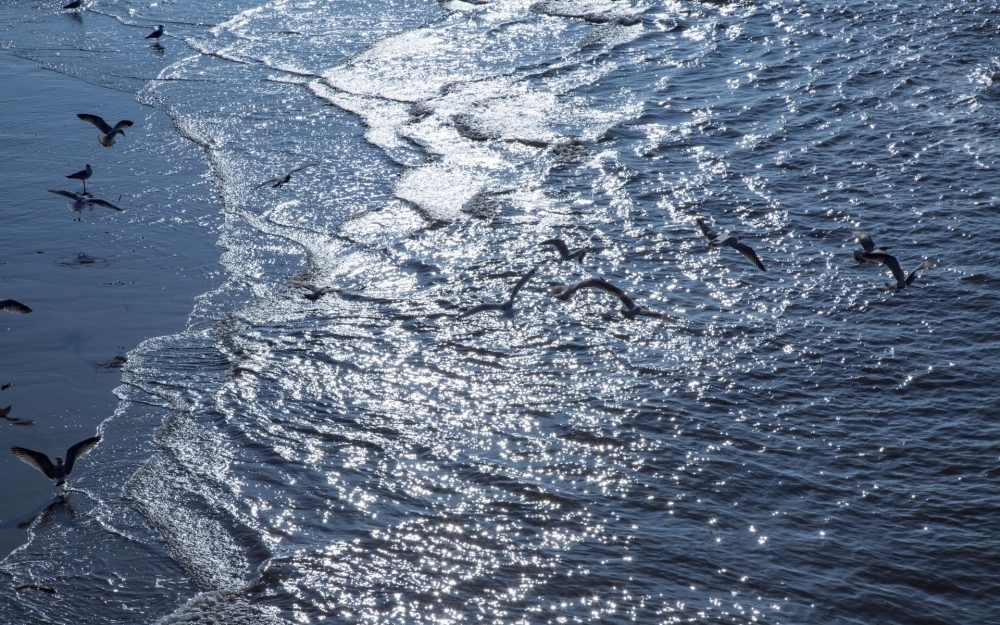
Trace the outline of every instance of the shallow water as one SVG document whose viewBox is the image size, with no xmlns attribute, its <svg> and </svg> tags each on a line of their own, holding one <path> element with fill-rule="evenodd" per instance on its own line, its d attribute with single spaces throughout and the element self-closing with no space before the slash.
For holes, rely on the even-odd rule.
<svg viewBox="0 0 1000 625">
<path fill-rule="evenodd" d="M 100 426 L 106 440 L 80 465 L 71 495 L 31 524 L 29 544 L 7 557 L 6 620 L 215 622 L 567 622 L 966 623 L 998 620 L 990 565 L 1000 562 L 997 514 L 996 336 L 997 127 L 996 3 L 927 5 L 568 2 L 413 2 L 351 3 L 277 1 L 237 13 L 236 3 L 161 3 L 143 8 L 101 1 L 77 18 L 29 4 L 8 6 L 7 52 L 96 85 L 117 89 L 170 116 L 178 141 L 201 153 L 215 191 L 224 283 L 205 281 L 185 331 L 148 340 L 127 354 L 114 415 Z M 851 227 L 868 231 L 909 269 L 928 256 L 941 260 L 900 293 L 886 291 L 887 270 L 853 262 Z M 589 290 L 564 303 L 545 296 L 545 288 L 593 275 L 605 277 L 666 318 L 625 319 L 611 296 Z M 761 273 L 733 249 L 708 250 L 695 218 L 744 237 L 768 268 Z M 518 276 L 537 266 L 510 320 L 488 312 L 457 321 L 456 314 L 484 301 L 502 301 Z M 560 263 L 537 242 L 557 235 L 590 250 L 584 264 Z M 311 303 L 285 277 L 348 289 Z M 263 180 L 313 160 L 283 188 L 253 188 Z M 195 185 L 162 191 L 175 203 L 206 193 Z M 143 36 L 158 22 L 167 26 L 162 48 L 150 48 Z"/>
</svg>

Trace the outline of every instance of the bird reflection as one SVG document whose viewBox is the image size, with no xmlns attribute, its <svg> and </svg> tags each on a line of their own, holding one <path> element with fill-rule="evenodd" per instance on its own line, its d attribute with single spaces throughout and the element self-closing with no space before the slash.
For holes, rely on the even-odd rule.
<svg viewBox="0 0 1000 625">
<path fill-rule="evenodd" d="M 99 198 L 96 198 L 89 194 L 81 194 L 66 190 L 47 190 L 51 193 L 63 196 L 74 200 L 67 205 L 74 212 L 81 213 L 85 207 L 99 206 L 122 212 L 122 209 L 111 203 Z"/>
<path fill-rule="evenodd" d="M 0 417 L 15 425 L 28 426 L 32 425 L 35 423 L 32 421 L 9 416 L 12 409 L 12 405 L 9 405 L 5 408 L 0 409 Z"/>
</svg>

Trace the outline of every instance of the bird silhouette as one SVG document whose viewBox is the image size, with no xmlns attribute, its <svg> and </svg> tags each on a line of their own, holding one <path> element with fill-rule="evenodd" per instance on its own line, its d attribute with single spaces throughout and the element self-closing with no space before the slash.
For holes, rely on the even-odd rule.
<svg viewBox="0 0 1000 625">
<path fill-rule="evenodd" d="M 54 480 L 56 486 L 63 485 L 70 474 L 78 458 L 89 451 L 101 440 L 101 436 L 95 436 L 75 444 L 67 450 L 65 465 L 61 457 L 57 457 L 54 465 L 44 453 L 12 445 L 11 451 L 19 460 L 34 467 L 44 474 L 49 480 Z"/>
<path fill-rule="evenodd" d="M 553 238 L 538 243 L 542 246 L 547 245 L 553 246 L 559 252 L 560 256 L 559 262 L 576 259 L 580 264 L 588 250 L 582 248 L 571 251 L 565 241 L 560 238 Z"/>
<path fill-rule="evenodd" d="M 0 310 L 2 310 L 18 314 L 26 314 L 32 312 L 32 309 L 25 305 L 15 300 L 9 299 L 0 300 Z"/>
<path fill-rule="evenodd" d="M 72 174 L 66 176 L 67 178 L 74 179 L 80 179 L 83 183 L 83 190 L 85 195 L 87 193 L 86 188 L 86 182 L 92 175 L 93 171 L 89 163 L 84 169 L 79 171 Z"/>
<path fill-rule="evenodd" d="M 929 258 L 924 260 L 908 274 L 904 273 L 896 258 L 885 252 L 866 252 L 864 256 L 866 260 L 879 263 L 887 267 L 896 281 L 896 283 L 886 283 L 886 287 L 890 290 L 894 292 L 901 290 L 907 286 L 911 285 L 919 271 L 923 269 L 932 267 L 938 264 L 937 259 Z"/>
<path fill-rule="evenodd" d="M 98 135 L 98 141 L 104 147 L 112 147 L 115 143 L 115 136 L 119 134 L 124 135 L 124 129 L 134 125 L 132 121 L 126 120 L 121 120 L 113 127 L 107 124 L 104 119 L 99 116 L 90 114 L 78 114 L 77 116 L 82 120 L 90 123 L 97 127 L 102 134 Z"/>
<path fill-rule="evenodd" d="M 664 314 L 637 304 L 621 289 L 602 278 L 589 278 L 571 285 L 560 285 L 550 290 L 550 295 L 561 301 L 567 301 L 581 289 L 596 289 L 610 294 L 618 298 L 625 307 L 619 311 L 629 319 L 634 319 L 638 316 L 644 316 L 658 318 L 663 318 Z"/>
<path fill-rule="evenodd" d="M 462 319 L 486 311 L 500 311 L 504 317 L 510 317 L 514 315 L 514 301 L 520 291 L 535 274 L 536 268 L 533 268 L 520 278 L 511 291 L 509 298 L 504 303 L 487 303 L 481 304 L 463 312 L 457 318 Z"/>
<path fill-rule="evenodd" d="M 145 37 L 147 39 L 151 38 L 157 40 L 164 34 L 164 25 L 158 25 L 150 34 Z"/>
<path fill-rule="evenodd" d="M 704 219 L 697 217 L 697 222 L 703 234 L 708 238 L 710 247 L 728 246 L 741 253 L 753 263 L 755 267 L 762 271 L 766 271 L 765 267 L 757 255 L 751 247 L 740 242 L 740 238 L 732 235 L 721 236 L 714 232 Z"/>
<path fill-rule="evenodd" d="M 850 231 L 860 245 L 862 246 L 863 250 L 854 250 L 853 255 L 856 261 L 860 263 L 867 262 L 879 262 L 866 258 L 866 254 L 873 253 L 884 253 L 891 248 L 887 247 L 877 247 L 872 238 L 868 233 L 859 230 L 851 229 Z"/>
<path fill-rule="evenodd" d="M 301 170 L 318 165 L 318 163 L 308 163 L 299 166 L 282 175 L 266 180 L 255 186 L 254 188 L 257 189 L 271 183 L 275 183 L 271 188 L 279 188 L 290 181 L 292 174 Z"/>
<path fill-rule="evenodd" d="M 331 293 L 340 293 L 346 290 L 336 287 L 329 286 L 323 287 L 319 287 L 311 283 L 286 277 L 286 281 L 295 286 L 302 288 L 308 289 L 310 293 L 304 293 L 303 297 L 312 301 L 316 301 L 326 294 Z"/>
</svg>

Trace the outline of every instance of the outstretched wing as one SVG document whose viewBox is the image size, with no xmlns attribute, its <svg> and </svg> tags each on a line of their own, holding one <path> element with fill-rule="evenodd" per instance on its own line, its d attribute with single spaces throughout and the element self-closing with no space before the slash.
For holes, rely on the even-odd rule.
<svg viewBox="0 0 1000 625">
<path fill-rule="evenodd" d="M 122 209 L 118 207 L 111 203 L 101 199 L 93 198 L 91 199 L 83 200 L 88 204 L 92 204 L 104 207 L 118 211 L 122 211 Z"/>
<path fill-rule="evenodd" d="M 65 471 L 68 476 L 71 472 L 75 462 L 78 458 L 86 453 L 96 445 L 101 440 L 101 436 L 95 436 L 80 442 L 70 447 L 67 452 L 67 456 L 65 462 Z"/>
<path fill-rule="evenodd" d="M 507 302 L 512 304 L 518 293 L 535 274 L 536 268 L 532 268 L 531 270 L 521 277 L 513 288 Z"/>
<path fill-rule="evenodd" d="M 316 166 L 320 163 L 307 163 L 302 165 L 301 165 L 291 170 L 290 170 L 289 174 L 294 173 L 307 168 Z"/>
<path fill-rule="evenodd" d="M 87 200 L 89 196 L 79 194 L 71 191 L 65 190 L 48 190 L 49 192 L 69 198 L 75 201 L 82 201 Z"/>
<path fill-rule="evenodd" d="M 7 416 L 10 412 L 12 408 L 12 404 L 6 407 L 7 408 L 0 409 L 0 418 L 7 418 Z"/>
<path fill-rule="evenodd" d="M 861 245 L 865 252 L 870 252 L 875 251 L 876 247 L 872 238 L 868 233 L 858 230 L 851 229 L 850 231 L 860 245 Z"/>
<path fill-rule="evenodd" d="M 42 472 L 47 478 L 54 480 L 57 478 L 54 466 L 45 454 L 32 450 L 16 446 L 12 446 L 11 451 L 17 458 Z"/>
<path fill-rule="evenodd" d="M 584 289 L 596 289 L 613 295 L 619 299 L 626 307 L 631 309 L 636 307 L 633 301 L 618 287 L 601 278 L 590 278 L 577 283 L 569 287 L 570 291 L 574 292 Z"/>
<path fill-rule="evenodd" d="M 19 314 L 26 314 L 32 312 L 32 309 L 21 303 L 11 299 L 7 299 L 3 300 L 0 300 L 0 310 L 6 311 Z"/>
<path fill-rule="evenodd" d="M 106 134 L 112 132 L 113 129 L 100 116 L 89 114 L 78 114 L 77 116 L 82 120 L 90 123 L 97 127 L 102 133 Z"/>
<path fill-rule="evenodd" d="M 737 240 L 728 243 L 728 245 L 742 254 L 752 262 L 756 268 L 762 271 L 766 271 L 764 265 L 751 247 Z"/>
<path fill-rule="evenodd" d="M 916 276 L 917 272 L 923 269 L 933 267 L 937 265 L 938 261 L 932 258 L 926 259 L 910 272 L 906 278 L 905 283 L 908 287 L 912 283 Z"/>
<path fill-rule="evenodd" d="M 558 238 L 553 238 L 540 242 L 539 245 L 551 245 L 555 247 L 559 252 L 562 257 L 568 256 L 569 252 L 568 246 L 562 239 Z"/>
<path fill-rule="evenodd" d="M 307 282 L 286 277 L 286 281 L 291 284 L 295 286 L 308 289 L 314 291 L 318 290 L 316 286 L 312 284 Z"/>
<path fill-rule="evenodd" d="M 279 176 L 266 180 L 255 186 L 254 189 L 257 189 L 269 184 L 278 182 L 284 179 L 285 175 L 284 174 Z"/>
<path fill-rule="evenodd" d="M 121 120 L 116 124 L 114 128 L 109 131 L 113 134 L 118 133 L 124 135 L 124 129 L 130 127 L 134 125 L 132 121 L 128 120 Z"/>
<path fill-rule="evenodd" d="M 906 277 L 897 260 L 894 256 L 884 252 L 876 252 L 874 253 L 865 253 L 864 258 L 882 264 L 888 268 L 897 282 L 904 282 Z"/>
<path fill-rule="evenodd" d="M 696 220 L 703 234 L 710 240 L 716 239 L 719 235 L 713 230 L 711 228 L 703 218 L 697 218 Z"/>
<path fill-rule="evenodd" d="M 464 318 L 486 311 L 503 311 L 504 307 L 503 304 L 489 303 L 482 304 L 465 311 L 458 316 L 458 320 Z"/>
</svg>

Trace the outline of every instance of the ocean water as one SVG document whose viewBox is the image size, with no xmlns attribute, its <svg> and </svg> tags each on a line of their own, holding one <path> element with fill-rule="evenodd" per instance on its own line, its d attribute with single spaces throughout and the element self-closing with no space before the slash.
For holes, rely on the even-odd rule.
<svg viewBox="0 0 1000 625">
<path fill-rule="evenodd" d="M 147 120 L 118 145 L 140 163 L 161 204 L 198 206 L 184 222 L 155 235 L 196 277 L 159 268 L 155 282 L 190 292 L 186 326 L 132 334 L 112 406 L 92 417 L 105 440 L 79 464 L 66 497 L 43 504 L 2 566 L 0 621 L 15 623 L 578 623 L 987 623 L 1000 621 L 995 570 L 1000 565 L 998 319 L 1000 102 L 997 3 L 506 1 L 473 2 L 280 0 L 253 6 L 231 0 L 150 3 L 94 0 L 83 13 L 67 14 L 54 3 L 8 1 L 0 10 L 2 61 L 105 91 L 146 111 Z M 909 270 L 926 257 L 940 261 L 899 293 L 887 291 L 884 267 L 854 262 L 852 227 L 867 231 Z M 602 275 L 663 318 L 626 319 L 611 295 L 590 289 L 563 303 L 548 296 L 550 286 Z M 762 273 L 733 249 L 708 250 L 698 217 L 752 245 L 768 270 Z M 503 300 L 518 277 L 534 268 L 513 315 L 457 316 L 478 303 Z M 556 235 L 590 250 L 583 263 L 561 262 L 539 242 Z M 24 254 L 3 265 L 5 288 L 32 288 Z M 286 277 L 347 289 L 311 302 Z M 316 162 L 278 190 L 258 183 L 306 162 Z M 155 215 L 134 210 L 100 217 L 134 239 L 125 215 Z M 89 433 L 71 431 L 55 442 L 36 426 L 39 443 L 55 449 Z M 68 376 L 62 397 L 95 389 Z M 32 353 L 30 328 L 21 327 L 15 349 Z M 141 277 L 144 267 L 121 254 L 114 262 Z M 157 23 L 168 32 L 158 46 L 143 39 Z"/>
</svg>

